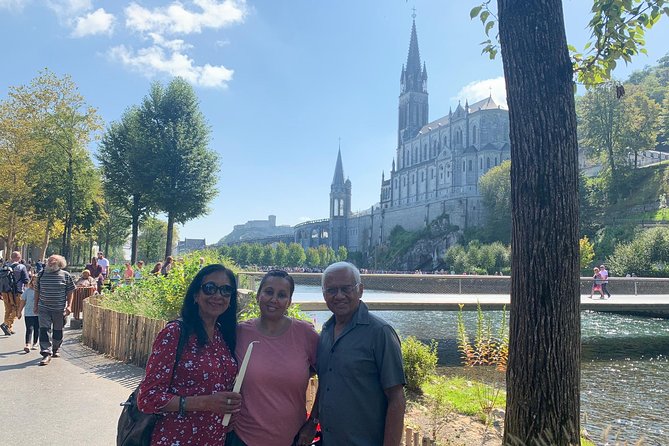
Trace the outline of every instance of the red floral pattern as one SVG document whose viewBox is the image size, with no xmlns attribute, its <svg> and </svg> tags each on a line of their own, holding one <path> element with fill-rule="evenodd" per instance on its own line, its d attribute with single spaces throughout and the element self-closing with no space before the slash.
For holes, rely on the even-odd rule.
<svg viewBox="0 0 669 446">
<path fill-rule="evenodd" d="M 203 347 L 198 346 L 196 337 L 193 333 L 188 339 L 176 369 L 171 387 L 170 384 L 181 327 L 175 322 L 167 325 L 158 335 L 153 345 L 153 349 L 147 364 L 146 375 L 140 386 L 138 404 L 140 410 L 147 413 L 157 413 L 176 396 L 208 395 L 232 389 L 238 367 L 219 331 L 215 331 L 214 338 Z M 225 441 L 225 429 L 222 423 L 222 415 L 206 411 L 188 411 L 184 417 L 179 417 L 177 412 L 168 412 L 157 421 L 152 437 L 151 446 L 183 446 L 187 445 L 208 446 L 223 446 Z"/>
</svg>

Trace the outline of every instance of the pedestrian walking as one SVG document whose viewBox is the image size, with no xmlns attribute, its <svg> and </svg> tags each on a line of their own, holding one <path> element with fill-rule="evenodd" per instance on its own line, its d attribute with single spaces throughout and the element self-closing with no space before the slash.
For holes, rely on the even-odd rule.
<svg viewBox="0 0 669 446">
<path fill-rule="evenodd" d="M 36 276 L 33 276 L 21 296 L 20 307 L 18 317 L 21 318 L 21 313 L 23 312 L 25 326 L 26 328 L 24 353 L 29 353 L 31 349 L 35 351 L 38 347 L 39 331 L 39 320 L 38 315 L 35 311 L 35 292 L 34 288 L 36 279 Z"/>
<path fill-rule="evenodd" d="M 597 267 L 593 267 L 593 283 L 590 298 L 592 299 L 595 292 L 598 292 L 600 295 L 600 299 L 604 299 L 604 295 L 602 291 L 602 278 L 600 269 Z"/>
<path fill-rule="evenodd" d="M 53 357 L 59 357 L 58 351 L 62 343 L 65 319 L 72 311 L 72 303 L 75 287 L 72 277 L 68 272 L 64 270 L 67 264 L 65 258 L 59 255 L 52 255 L 47 259 L 47 263 L 43 273 L 39 275 L 36 285 L 34 311 L 38 314 L 40 329 L 40 352 L 43 358 L 39 364 L 43 366 L 48 365 Z"/>
<path fill-rule="evenodd" d="M 606 299 L 611 298 L 611 295 L 609 291 L 608 292 L 609 273 L 604 264 L 600 265 L 600 273 L 602 280 L 602 297 L 605 293 L 607 295 Z"/>
</svg>

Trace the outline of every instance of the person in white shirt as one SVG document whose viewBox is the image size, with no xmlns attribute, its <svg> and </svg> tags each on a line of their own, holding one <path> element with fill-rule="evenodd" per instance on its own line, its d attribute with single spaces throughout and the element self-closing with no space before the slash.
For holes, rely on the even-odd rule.
<svg viewBox="0 0 669 446">
<path fill-rule="evenodd" d="M 602 285 L 601 283 L 602 290 L 602 294 L 606 294 L 607 298 L 611 298 L 611 295 L 607 288 L 608 284 L 609 273 L 604 264 L 600 265 L 600 274 L 602 278 Z"/>
<path fill-rule="evenodd" d="M 102 269 L 102 274 L 105 279 L 107 278 L 109 267 L 109 260 L 104 257 L 104 253 L 102 252 L 98 252 L 98 259 L 97 263 Z"/>
</svg>

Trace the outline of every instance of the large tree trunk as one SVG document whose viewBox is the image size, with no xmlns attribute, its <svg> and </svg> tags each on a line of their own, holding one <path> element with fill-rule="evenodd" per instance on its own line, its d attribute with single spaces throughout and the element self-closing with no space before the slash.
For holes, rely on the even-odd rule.
<svg viewBox="0 0 669 446">
<path fill-rule="evenodd" d="M 572 67 L 566 44 L 561 0 L 498 0 L 500 36 L 510 119 L 512 213 L 512 274 L 509 358 L 507 373 L 507 406 L 504 437 L 504 445 L 579 445 L 580 321 L 578 219 L 578 174 L 576 120 Z"/>
<path fill-rule="evenodd" d="M 172 214 L 173 213 L 168 213 L 167 236 L 165 255 L 165 258 L 172 255 L 172 242 L 173 236 L 174 218 Z"/>
</svg>

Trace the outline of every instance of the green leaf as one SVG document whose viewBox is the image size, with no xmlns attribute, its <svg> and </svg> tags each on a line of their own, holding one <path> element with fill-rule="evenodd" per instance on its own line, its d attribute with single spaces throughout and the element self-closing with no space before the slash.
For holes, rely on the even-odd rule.
<svg viewBox="0 0 669 446">
<path fill-rule="evenodd" d="M 489 21 L 486 25 L 485 27 L 485 31 L 486 35 L 489 35 L 489 31 L 492 29 L 495 24 L 495 21 Z"/>
<path fill-rule="evenodd" d="M 480 19 L 482 23 L 485 23 L 488 18 L 490 14 L 490 12 L 488 11 L 483 11 L 480 15 Z"/>
<path fill-rule="evenodd" d="M 472 19 L 477 16 L 478 16 L 483 7 L 482 6 L 478 6 L 473 8 L 470 10 L 470 19 Z"/>
</svg>

